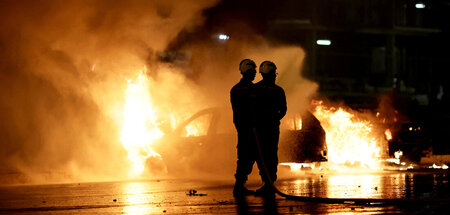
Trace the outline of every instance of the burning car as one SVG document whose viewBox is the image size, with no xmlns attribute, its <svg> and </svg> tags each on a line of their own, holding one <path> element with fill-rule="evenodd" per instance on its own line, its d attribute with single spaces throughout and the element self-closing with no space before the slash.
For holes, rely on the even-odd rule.
<svg viewBox="0 0 450 215">
<path fill-rule="evenodd" d="M 403 156 L 402 155 L 402 160 L 413 162 L 418 162 L 425 152 L 431 145 L 429 141 L 428 135 L 428 131 L 423 123 L 415 122 L 406 122 L 401 124 L 397 130 L 393 133 L 389 131 L 386 132 L 386 138 L 389 142 L 389 153 L 392 158 L 395 152 L 401 151 Z"/>
<path fill-rule="evenodd" d="M 236 151 L 237 135 L 232 120 L 232 115 L 231 110 L 226 110 L 219 108 L 207 108 L 196 113 L 182 123 L 174 130 L 166 135 L 155 147 L 160 153 L 162 158 L 166 164 L 169 172 L 181 173 L 193 170 L 222 172 L 223 171 L 234 171 L 236 159 Z M 325 132 L 320 123 L 312 113 L 308 112 L 301 117 L 294 117 L 288 116 L 283 119 L 280 129 L 279 154 L 279 159 L 280 163 L 298 163 L 327 161 L 327 147 L 325 141 Z"/>
</svg>

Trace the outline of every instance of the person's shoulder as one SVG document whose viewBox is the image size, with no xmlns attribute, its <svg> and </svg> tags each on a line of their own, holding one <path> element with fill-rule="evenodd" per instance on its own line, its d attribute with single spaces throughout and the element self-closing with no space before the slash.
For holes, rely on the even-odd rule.
<svg viewBox="0 0 450 215">
<path fill-rule="evenodd" d="M 280 86 L 276 84 L 275 83 L 274 87 L 279 90 L 284 91 L 284 89 Z"/>
<path fill-rule="evenodd" d="M 231 89 L 231 91 L 235 90 L 239 85 L 239 83 L 235 84 Z"/>
<path fill-rule="evenodd" d="M 274 87 L 274 88 L 277 92 L 281 94 L 285 94 L 284 89 L 280 86 L 275 84 Z"/>
<path fill-rule="evenodd" d="M 236 83 L 232 88 L 232 89 L 238 87 L 239 87 L 240 83 L 241 82 Z"/>
<path fill-rule="evenodd" d="M 239 90 L 241 87 L 241 83 L 239 82 L 233 86 L 230 91 L 230 93 L 232 93 Z"/>
<path fill-rule="evenodd" d="M 242 90 L 247 90 L 253 88 L 254 84 L 251 82 L 241 82 L 243 81 L 239 82 L 231 88 L 231 91 Z"/>
</svg>

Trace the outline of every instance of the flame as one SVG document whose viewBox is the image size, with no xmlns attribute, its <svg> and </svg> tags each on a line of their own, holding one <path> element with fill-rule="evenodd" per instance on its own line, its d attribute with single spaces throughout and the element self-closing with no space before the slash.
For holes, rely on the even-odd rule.
<svg viewBox="0 0 450 215">
<path fill-rule="evenodd" d="M 294 127 L 295 125 L 294 129 L 297 130 L 302 130 L 302 119 L 299 117 L 297 117 L 295 118 Z"/>
<path fill-rule="evenodd" d="M 433 164 L 433 165 L 428 167 L 428 168 L 439 169 L 448 169 L 449 167 L 445 164 L 444 164 L 441 166 L 439 166 L 434 163 Z"/>
<path fill-rule="evenodd" d="M 146 159 L 151 156 L 156 157 L 160 157 L 160 155 L 151 148 L 152 143 L 161 138 L 163 133 L 157 126 L 157 117 L 156 110 L 153 104 L 149 90 L 149 84 L 144 69 L 134 81 L 129 80 L 128 86 L 125 92 L 125 104 L 123 113 L 124 121 L 120 139 L 124 148 L 127 150 L 129 159 L 132 165 L 129 175 L 133 177 L 138 176 L 144 171 Z"/>
<path fill-rule="evenodd" d="M 292 121 L 286 122 L 289 124 L 287 124 L 291 130 L 302 130 L 302 120 L 300 115 L 298 114 L 296 114 L 296 115 L 292 117 Z"/>
<path fill-rule="evenodd" d="M 301 170 L 305 168 L 308 168 L 314 170 L 316 167 L 317 166 L 313 163 L 298 163 L 287 162 L 283 163 L 280 163 L 280 165 L 289 166 L 290 170 L 295 172 Z M 318 169 L 322 169 L 320 166 Z"/>
<path fill-rule="evenodd" d="M 395 152 L 394 151 L 394 155 L 396 159 L 400 159 L 403 154 L 403 151 L 399 150 Z"/>
<path fill-rule="evenodd" d="M 198 136 L 200 135 L 200 131 L 198 127 L 193 124 L 190 124 L 186 126 L 185 131 L 186 132 L 185 136 L 187 137 L 194 136 Z"/>
<path fill-rule="evenodd" d="M 391 139 L 392 141 L 392 134 L 390 130 L 391 129 L 386 129 L 384 135 L 385 133 L 386 140 L 390 141 Z"/>
<path fill-rule="evenodd" d="M 386 159 L 386 161 L 397 164 L 397 165 L 401 165 L 403 166 L 407 164 L 404 162 L 400 162 L 400 159 L 403 155 L 403 151 L 399 150 L 397 151 L 395 151 L 394 154 L 395 158 L 390 158 Z"/>
<path fill-rule="evenodd" d="M 380 163 L 379 161 L 381 148 L 378 145 L 376 141 L 375 136 L 372 131 L 372 125 L 370 122 L 357 119 L 357 117 L 341 108 L 328 108 L 324 106 L 322 101 L 317 101 L 312 104 L 316 105 L 314 114 L 321 123 L 326 133 L 326 139 L 328 150 L 328 161 L 337 164 L 345 164 L 358 165 L 365 168 L 379 169 Z"/>
</svg>

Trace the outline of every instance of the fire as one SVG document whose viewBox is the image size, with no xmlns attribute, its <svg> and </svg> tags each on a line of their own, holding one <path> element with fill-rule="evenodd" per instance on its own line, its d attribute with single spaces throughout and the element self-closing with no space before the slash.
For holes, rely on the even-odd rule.
<svg viewBox="0 0 450 215">
<path fill-rule="evenodd" d="M 399 150 L 395 152 L 394 151 L 394 155 L 396 159 L 400 159 L 401 157 L 402 155 L 403 157 L 403 151 Z"/>
<path fill-rule="evenodd" d="M 186 134 L 185 135 L 186 137 L 195 136 L 199 136 L 200 134 L 200 128 L 192 124 L 190 124 L 186 126 L 185 130 Z"/>
<path fill-rule="evenodd" d="M 448 169 L 449 167 L 445 164 L 444 164 L 441 166 L 439 166 L 434 163 L 433 164 L 433 165 L 428 167 L 428 168 L 439 169 Z"/>
<path fill-rule="evenodd" d="M 315 103 L 316 106 L 314 114 L 321 123 L 326 133 L 326 139 L 328 150 L 328 161 L 337 164 L 346 164 L 357 165 L 365 168 L 378 169 L 380 168 L 380 155 L 381 147 L 377 144 L 375 136 L 372 130 L 372 125 L 370 122 L 358 119 L 357 117 L 341 108 L 326 108 L 321 101 Z"/>
<path fill-rule="evenodd" d="M 385 133 L 386 140 L 390 141 L 391 139 L 392 141 L 392 134 L 390 130 L 391 129 L 387 129 L 386 128 Z"/>
<path fill-rule="evenodd" d="M 184 127 L 184 130 L 182 134 L 183 137 L 195 137 L 207 135 L 208 131 L 208 126 L 210 122 L 211 118 L 211 115 L 204 115 L 196 118 Z"/>
<path fill-rule="evenodd" d="M 317 166 L 313 163 L 293 163 L 289 162 L 287 163 L 280 163 L 280 165 L 282 165 L 289 166 L 291 171 L 298 171 L 303 169 L 304 168 L 308 168 L 314 170 L 316 167 Z M 318 169 L 322 169 L 320 166 Z"/>
<path fill-rule="evenodd" d="M 397 164 L 398 165 L 403 165 L 403 166 L 407 164 L 404 162 L 400 162 L 400 159 L 403 155 L 403 151 L 399 150 L 397 151 L 395 151 L 394 154 L 395 158 L 390 158 L 386 159 L 386 161 Z"/>
<path fill-rule="evenodd" d="M 151 146 L 154 141 L 160 139 L 164 133 L 157 127 L 157 111 L 155 107 L 152 103 L 152 99 L 149 90 L 149 83 L 144 70 L 142 70 L 137 78 L 133 81 L 129 80 L 128 87 L 125 92 L 125 104 L 123 113 L 124 121 L 121 134 L 121 140 L 123 147 L 128 151 L 128 158 L 132 165 L 130 172 L 130 176 L 134 177 L 140 175 L 144 170 L 145 162 L 147 158 L 151 156 L 156 157 L 161 157 L 158 153 L 153 150 Z"/>
<path fill-rule="evenodd" d="M 294 124 L 293 122 L 294 126 L 294 130 L 302 130 L 302 120 L 300 116 L 296 116 L 294 119 Z"/>
<path fill-rule="evenodd" d="M 292 117 L 292 120 L 287 121 L 286 123 L 288 127 L 292 130 L 302 130 L 302 119 L 300 115 L 301 114 L 297 114 Z"/>
</svg>

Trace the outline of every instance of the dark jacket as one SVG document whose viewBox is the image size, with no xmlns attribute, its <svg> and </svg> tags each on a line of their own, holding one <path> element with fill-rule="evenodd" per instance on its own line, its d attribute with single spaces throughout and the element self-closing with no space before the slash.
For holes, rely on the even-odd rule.
<svg viewBox="0 0 450 215">
<path fill-rule="evenodd" d="M 270 83 L 266 81 L 262 80 L 254 85 L 254 89 L 256 98 L 255 102 L 256 110 L 256 123 L 259 125 L 279 125 L 281 119 L 285 116 L 287 109 L 286 98 L 284 90 L 280 87 L 274 83 Z"/>
<path fill-rule="evenodd" d="M 242 79 L 234 86 L 233 86 L 230 92 L 230 98 L 232 106 L 233 112 L 233 121 L 235 125 L 238 130 L 248 128 L 254 127 L 254 101 L 255 97 L 254 95 L 253 88 L 254 84 L 248 80 Z"/>
</svg>

